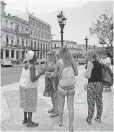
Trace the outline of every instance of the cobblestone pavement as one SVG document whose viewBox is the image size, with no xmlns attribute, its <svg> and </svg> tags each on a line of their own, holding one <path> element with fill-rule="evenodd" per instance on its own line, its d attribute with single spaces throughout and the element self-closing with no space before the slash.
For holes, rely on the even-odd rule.
<svg viewBox="0 0 114 132">
<path fill-rule="evenodd" d="M 1 104 L 2 108 L 1 109 L 1 131 L 68 131 L 68 126 L 69 122 L 68 117 L 68 110 L 66 104 L 64 110 L 64 114 L 63 127 L 59 127 L 58 124 L 58 117 L 52 118 L 50 118 L 50 116 L 48 113 L 48 111 L 52 106 L 50 99 L 43 96 L 42 94 L 44 90 L 44 77 L 43 77 L 39 80 L 38 99 L 38 105 L 37 112 L 33 114 L 33 120 L 37 122 L 39 122 L 40 125 L 38 127 L 34 128 L 28 128 L 24 125 L 22 125 L 23 115 L 23 113 L 19 106 L 19 94 L 18 83 L 10 84 L 12 85 L 8 85 L 1 87 L 2 91 L 1 98 L 2 96 Z M 85 120 L 87 115 L 87 105 L 86 96 L 87 98 L 86 92 L 84 89 L 84 77 L 83 75 L 84 71 L 84 67 L 80 67 L 79 70 L 79 75 L 77 78 L 76 92 L 75 96 L 74 105 L 75 114 L 74 121 L 74 131 L 113 131 L 113 91 L 111 92 L 104 92 L 103 95 L 103 104 L 104 104 L 103 108 L 102 123 L 100 124 L 96 123 L 93 119 L 92 121 L 92 125 L 91 126 L 87 124 Z"/>
</svg>

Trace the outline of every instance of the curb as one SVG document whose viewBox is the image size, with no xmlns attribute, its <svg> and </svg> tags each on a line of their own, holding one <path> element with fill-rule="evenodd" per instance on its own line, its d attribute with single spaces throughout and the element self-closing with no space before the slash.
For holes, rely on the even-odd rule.
<svg viewBox="0 0 114 132">
<path fill-rule="evenodd" d="M 13 65 L 13 67 L 23 67 L 25 65 Z"/>
</svg>

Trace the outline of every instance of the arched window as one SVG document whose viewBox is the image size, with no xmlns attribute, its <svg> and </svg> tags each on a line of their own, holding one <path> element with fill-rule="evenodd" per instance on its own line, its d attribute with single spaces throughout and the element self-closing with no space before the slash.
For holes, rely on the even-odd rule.
<svg viewBox="0 0 114 132">
<path fill-rule="evenodd" d="M 22 44 L 24 47 L 24 39 L 22 37 Z"/>
<path fill-rule="evenodd" d="M 26 46 L 28 46 L 28 40 L 26 40 Z"/>
<path fill-rule="evenodd" d="M 41 51 L 42 49 L 42 42 L 41 44 Z"/>
<path fill-rule="evenodd" d="M 37 42 L 38 46 L 38 50 L 39 48 L 39 42 Z"/>
<path fill-rule="evenodd" d="M 6 27 L 8 27 L 8 20 L 6 20 Z"/>
<path fill-rule="evenodd" d="M 19 45 L 19 38 L 17 36 L 17 45 Z"/>
<path fill-rule="evenodd" d="M 33 34 L 31 29 L 31 31 L 31 37 Z"/>
<path fill-rule="evenodd" d="M 34 47 L 36 50 L 36 41 L 34 41 Z"/>
<path fill-rule="evenodd" d="M 13 36 L 11 36 L 11 43 L 12 45 L 14 41 L 13 40 Z"/>
<path fill-rule="evenodd" d="M 33 41 L 31 39 L 31 48 L 33 48 Z"/>
<path fill-rule="evenodd" d="M 7 34 L 6 37 L 6 44 L 9 44 L 9 39 Z"/>
</svg>

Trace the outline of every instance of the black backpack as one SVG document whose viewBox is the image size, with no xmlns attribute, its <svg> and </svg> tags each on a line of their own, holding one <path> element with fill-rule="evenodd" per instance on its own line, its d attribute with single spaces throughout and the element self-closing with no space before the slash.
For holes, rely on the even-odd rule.
<svg viewBox="0 0 114 132">
<path fill-rule="evenodd" d="M 104 64 L 100 64 L 102 65 L 102 82 L 104 86 L 112 86 L 113 84 L 113 74 L 111 69 L 109 69 L 111 68 Z"/>
</svg>

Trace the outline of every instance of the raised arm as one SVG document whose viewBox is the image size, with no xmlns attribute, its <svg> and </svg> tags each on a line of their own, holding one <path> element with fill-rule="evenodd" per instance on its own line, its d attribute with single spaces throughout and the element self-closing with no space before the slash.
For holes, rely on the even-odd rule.
<svg viewBox="0 0 114 132">
<path fill-rule="evenodd" d="M 73 70 L 74 70 L 75 76 L 78 76 L 78 70 L 76 62 L 73 58 L 71 61 Z"/>
<path fill-rule="evenodd" d="M 86 72 L 84 73 L 85 77 L 85 78 L 89 79 L 91 76 L 92 71 L 93 67 L 93 64 L 90 62 L 89 61 Z"/>
<path fill-rule="evenodd" d="M 59 62 L 57 62 L 54 69 L 54 72 L 51 73 L 50 77 L 56 78 L 59 74 L 59 68 L 60 70 L 59 66 Z"/>
<path fill-rule="evenodd" d="M 36 77 L 36 70 L 34 65 L 31 65 L 30 68 L 30 77 L 32 82 L 33 82 L 37 81 L 42 74 L 44 74 L 44 71 L 40 72 Z"/>
</svg>

